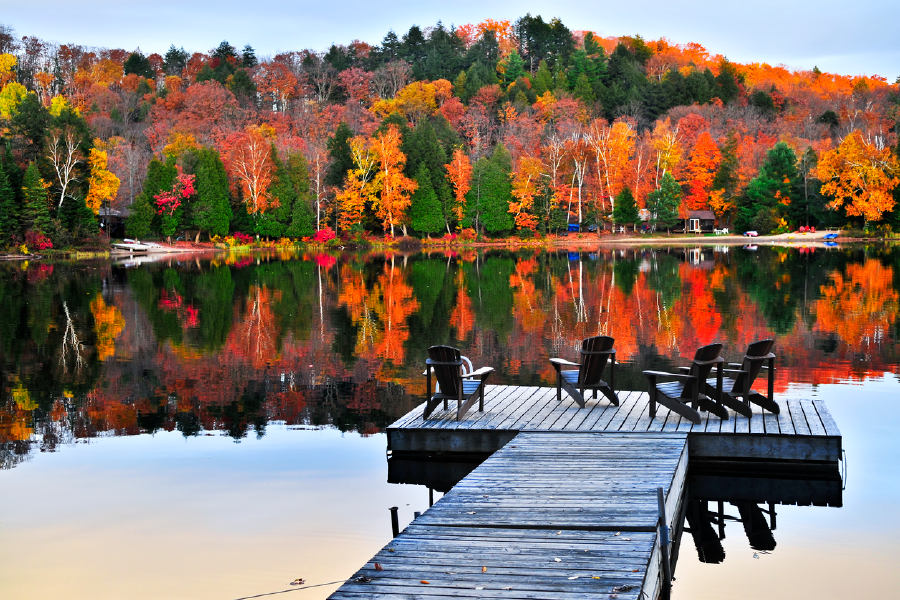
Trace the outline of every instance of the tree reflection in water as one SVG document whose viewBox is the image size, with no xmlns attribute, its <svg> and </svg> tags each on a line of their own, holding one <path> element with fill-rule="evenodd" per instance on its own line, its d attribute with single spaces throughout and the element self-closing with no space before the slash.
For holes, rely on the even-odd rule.
<svg viewBox="0 0 900 600">
<path fill-rule="evenodd" d="M 0 269 L 0 347 L 4 393 L 0 408 L 0 466 L 10 469 L 37 449 L 49 451 L 79 438 L 177 430 L 187 437 L 218 429 L 239 440 L 248 435 L 264 436 L 267 423 L 322 425 L 365 434 L 376 432 L 421 402 L 424 391 L 422 365 L 427 347 L 440 343 L 463 347 L 473 362 L 495 368 L 495 383 L 550 386 L 554 378 L 548 356 L 574 357 L 582 338 L 599 334 L 614 335 L 620 362 L 616 380 L 623 389 L 646 389 L 642 369 L 669 370 L 701 344 L 722 341 L 731 361 L 753 340 L 775 336 L 780 363 L 776 394 L 795 383 L 820 384 L 896 371 L 900 356 L 900 250 L 893 248 L 722 248 L 559 251 L 534 250 L 348 254 L 262 254 L 165 261 L 133 268 L 107 263 L 4 264 Z"/>
</svg>

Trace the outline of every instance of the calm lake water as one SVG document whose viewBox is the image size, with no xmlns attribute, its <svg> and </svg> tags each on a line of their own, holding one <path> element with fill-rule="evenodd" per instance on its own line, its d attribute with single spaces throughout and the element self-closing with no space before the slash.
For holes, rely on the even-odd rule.
<svg viewBox="0 0 900 600">
<path fill-rule="evenodd" d="M 842 508 L 776 505 L 775 549 L 752 549 L 741 522 L 726 519 L 720 564 L 702 563 L 688 533 L 683 537 L 674 590 L 675 598 L 809 598 L 892 597 L 900 586 L 900 549 L 897 406 L 900 394 L 900 247 L 731 248 L 433 253 L 181 256 L 154 263 L 13 263 L 0 265 L 0 346 L 3 390 L 0 411 L 0 598 L 236 598 L 285 589 L 297 577 L 319 584 L 347 578 L 390 539 L 389 506 L 400 506 L 401 526 L 429 504 L 425 487 L 387 484 L 384 427 L 423 401 L 425 349 L 442 342 L 461 347 L 477 366 L 494 366 L 493 383 L 552 385 L 551 356 L 574 358 L 581 338 L 601 333 L 615 336 L 618 353 L 617 388 L 645 390 L 644 368 L 670 370 L 704 343 L 722 341 L 729 360 L 738 360 L 750 341 L 775 336 L 779 368 L 776 391 L 780 397 L 824 399 L 843 433 L 847 455 Z M 325 598 L 337 585 L 298 591 L 291 598 Z M 737 508 L 725 502 L 724 514 L 739 517 Z"/>
</svg>

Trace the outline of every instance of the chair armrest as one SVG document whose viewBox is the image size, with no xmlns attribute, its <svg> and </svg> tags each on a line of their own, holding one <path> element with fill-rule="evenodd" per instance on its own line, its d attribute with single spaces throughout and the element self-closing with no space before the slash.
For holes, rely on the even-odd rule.
<svg viewBox="0 0 900 600">
<path fill-rule="evenodd" d="M 549 360 L 552 364 L 556 365 L 565 366 L 571 366 L 580 367 L 582 364 L 573 362 L 560 358 L 550 358 Z"/>
<path fill-rule="evenodd" d="M 462 377 L 466 379 L 471 378 L 483 378 L 483 376 L 493 372 L 495 370 L 491 367 L 483 367 L 471 372 Z"/>
<path fill-rule="evenodd" d="M 656 377 L 670 377 L 679 379 L 690 380 L 695 380 L 696 376 L 693 375 L 679 374 L 657 371 L 648 370 L 643 372 L 644 375 Z"/>
<path fill-rule="evenodd" d="M 678 367 L 679 372 L 685 373 L 689 373 L 691 368 L 682 366 L 683 367 Z"/>
<path fill-rule="evenodd" d="M 740 363 L 728 363 L 727 366 L 732 367 L 740 367 L 743 365 Z"/>
<path fill-rule="evenodd" d="M 727 373 L 748 373 L 748 371 L 740 369 L 723 369 L 722 372 Z"/>
</svg>

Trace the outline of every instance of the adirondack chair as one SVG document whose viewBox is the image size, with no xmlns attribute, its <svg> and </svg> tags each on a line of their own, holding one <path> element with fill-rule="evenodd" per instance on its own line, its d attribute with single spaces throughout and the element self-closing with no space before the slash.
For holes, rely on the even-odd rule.
<svg viewBox="0 0 900 600">
<path fill-rule="evenodd" d="M 697 424 L 701 422 L 698 410 L 706 410 L 725 420 L 729 418 L 728 413 L 724 406 L 715 399 L 721 397 L 722 383 L 723 379 L 721 366 L 725 359 L 719 356 L 723 345 L 716 343 L 698 348 L 691 365 L 678 373 L 670 373 L 658 371 L 642 371 L 649 379 L 649 395 L 650 399 L 649 412 L 652 419 L 656 414 L 657 402 Z M 713 391 L 715 395 L 710 398 L 705 394 L 708 376 L 713 368 L 717 366 L 716 387 Z M 662 377 L 676 379 L 677 381 L 657 383 L 657 379 Z"/>
<path fill-rule="evenodd" d="M 729 363 L 729 368 L 723 372 L 729 375 L 722 380 L 722 391 L 718 396 L 721 403 L 750 418 L 752 414 L 750 403 L 754 403 L 775 414 L 780 414 L 780 407 L 774 400 L 774 362 L 775 356 L 771 351 L 774 344 L 774 339 L 767 339 L 751 343 L 741 364 Z M 763 395 L 751 389 L 752 385 L 762 369 L 766 369 L 768 373 L 768 396 Z M 710 379 L 706 383 L 706 395 L 712 395 L 716 393 L 714 386 L 717 383 Z"/>
<path fill-rule="evenodd" d="M 448 346 L 433 346 L 428 349 L 429 357 L 426 361 L 427 400 L 423 418 L 427 420 L 434 410 L 442 403 L 445 410 L 448 409 L 448 400 L 457 400 L 457 421 L 461 420 L 478 399 L 480 412 L 484 410 L 484 385 L 493 368 L 485 367 L 472 371 L 470 361 L 461 355 L 459 349 Z M 432 395 L 431 377 L 433 371 L 438 382 Z M 471 367 L 468 371 L 464 369 L 464 362 Z"/>
<path fill-rule="evenodd" d="M 586 406 L 584 395 L 585 389 L 593 390 L 593 398 L 597 399 L 597 390 L 601 391 L 615 406 L 619 406 L 619 400 L 614 390 L 614 369 L 616 352 L 613 346 L 615 339 L 607 336 L 596 336 L 583 340 L 580 352 L 582 362 L 578 363 L 559 358 L 551 358 L 550 361 L 557 373 L 557 400 L 561 402 L 561 392 L 564 388 L 582 409 Z M 604 382 L 602 378 L 607 362 L 610 362 L 610 383 Z M 576 368 L 563 370 L 563 366 Z"/>
</svg>

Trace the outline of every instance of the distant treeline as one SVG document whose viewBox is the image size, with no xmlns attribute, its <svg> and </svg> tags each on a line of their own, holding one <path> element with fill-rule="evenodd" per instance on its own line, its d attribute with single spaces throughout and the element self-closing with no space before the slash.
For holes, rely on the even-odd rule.
<svg viewBox="0 0 900 600">
<path fill-rule="evenodd" d="M 98 238 L 98 223 L 125 217 L 131 236 L 224 236 L 234 232 L 271 237 L 305 238 L 330 227 L 342 235 L 471 233 L 494 235 L 547 233 L 573 222 L 608 227 L 611 223 L 670 228 L 694 211 L 712 211 L 720 225 L 770 232 L 807 225 L 896 227 L 898 86 L 877 77 L 854 77 L 729 61 L 697 45 L 571 30 L 558 19 L 527 15 L 515 21 L 490 21 L 456 27 L 412 27 L 400 37 L 391 30 L 377 46 L 360 41 L 260 58 L 249 44 L 240 50 L 226 42 L 203 54 L 172 45 L 164 55 L 45 42 L 0 25 L 0 159 L 0 235 L 5 246 L 70 245 Z"/>
</svg>

